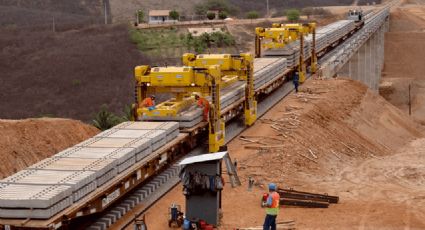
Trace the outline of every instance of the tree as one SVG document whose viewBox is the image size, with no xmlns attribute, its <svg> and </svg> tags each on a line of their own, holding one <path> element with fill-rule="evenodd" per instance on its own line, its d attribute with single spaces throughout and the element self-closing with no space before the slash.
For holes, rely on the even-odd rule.
<svg viewBox="0 0 425 230">
<path fill-rule="evenodd" d="M 116 116 L 116 115 L 109 111 L 107 105 L 105 105 L 105 104 L 101 106 L 101 110 L 96 114 L 92 122 L 95 127 L 101 130 L 104 130 L 109 129 L 118 124 L 121 122 L 120 118 Z"/>
<path fill-rule="evenodd" d="M 227 13 L 224 11 L 220 11 L 218 16 L 220 17 L 218 18 L 223 20 L 227 18 Z"/>
<path fill-rule="evenodd" d="M 175 10 L 173 10 L 169 12 L 169 17 L 174 20 L 178 20 L 180 16 L 178 12 Z"/>
<path fill-rule="evenodd" d="M 286 16 L 289 21 L 295 21 L 299 20 L 300 16 L 300 14 L 299 10 L 295 9 L 291 9 L 286 11 Z"/>
<path fill-rule="evenodd" d="M 256 19 L 260 16 L 259 15 L 257 11 L 250 11 L 246 14 L 246 18 L 251 19 Z"/>
<path fill-rule="evenodd" d="M 208 12 L 210 13 L 207 13 L 207 17 L 210 21 L 211 20 L 215 19 L 216 15 L 216 14 L 212 12 Z"/>
<path fill-rule="evenodd" d="M 144 22 L 144 14 L 143 10 L 138 10 L 136 14 L 137 20 L 138 18 L 138 23 Z"/>
<path fill-rule="evenodd" d="M 226 17 L 227 15 L 227 13 L 231 13 L 237 10 L 233 6 L 229 4 L 228 0 L 207 0 L 206 2 L 194 5 L 194 10 L 197 15 L 206 15 L 208 10 L 217 10 L 221 12 L 226 12 Z"/>
</svg>

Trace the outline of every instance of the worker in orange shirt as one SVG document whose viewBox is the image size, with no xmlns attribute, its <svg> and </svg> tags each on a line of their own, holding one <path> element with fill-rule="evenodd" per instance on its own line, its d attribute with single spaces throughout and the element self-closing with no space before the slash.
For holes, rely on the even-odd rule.
<svg viewBox="0 0 425 230">
<path fill-rule="evenodd" d="M 197 94 L 195 94 L 195 99 L 197 102 L 198 107 L 203 108 L 203 119 L 204 121 L 208 121 L 209 115 L 209 107 L 210 109 L 209 101 L 206 99 L 202 97 L 201 97 Z"/>
<path fill-rule="evenodd" d="M 141 108 L 142 107 L 146 107 L 150 111 L 155 109 L 155 97 L 156 96 L 152 95 L 149 97 L 145 98 L 142 102 Z"/>
</svg>

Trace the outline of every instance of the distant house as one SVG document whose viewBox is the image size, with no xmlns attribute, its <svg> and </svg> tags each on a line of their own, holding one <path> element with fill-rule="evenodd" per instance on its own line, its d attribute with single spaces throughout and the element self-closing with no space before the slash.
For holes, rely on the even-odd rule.
<svg viewBox="0 0 425 230">
<path fill-rule="evenodd" d="M 149 13 L 149 24 L 153 24 L 168 23 L 172 23 L 177 21 L 172 19 L 169 17 L 170 10 L 150 10 Z"/>
</svg>

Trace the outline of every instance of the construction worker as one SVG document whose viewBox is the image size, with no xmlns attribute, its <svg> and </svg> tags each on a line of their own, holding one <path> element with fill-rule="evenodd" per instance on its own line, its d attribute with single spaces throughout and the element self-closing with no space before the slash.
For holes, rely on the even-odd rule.
<svg viewBox="0 0 425 230">
<path fill-rule="evenodd" d="M 195 99 L 197 102 L 198 107 L 203 108 L 203 119 L 204 121 L 208 121 L 209 115 L 209 109 L 210 107 L 209 102 L 208 100 L 204 98 L 199 96 L 199 94 L 195 94 Z"/>
<path fill-rule="evenodd" d="M 298 93 L 299 79 L 299 74 L 297 70 L 296 72 L 294 72 L 293 78 L 293 82 L 295 89 L 296 93 Z"/>
<path fill-rule="evenodd" d="M 279 205 L 280 197 L 278 193 L 276 192 L 277 188 L 276 184 L 272 183 L 268 184 L 269 192 L 267 200 L 265 204 L 266 208 L 266 214 L 265 221 L 263 226 L 263 230 L 276 230 L 276 218 L 279 212 Z"/>
<path fill-rule="evenodd" d="M 150 111 L 155 109 L 155 95 L 151 95 L 150 97 L 145 98 L 142 102 L 141 108 L 142 107 L 146 107 Z"/>
</svg>

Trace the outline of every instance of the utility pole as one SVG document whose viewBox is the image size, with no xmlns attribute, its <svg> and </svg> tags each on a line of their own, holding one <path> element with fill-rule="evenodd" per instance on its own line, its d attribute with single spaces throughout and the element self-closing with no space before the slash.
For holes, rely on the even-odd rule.
<svg viewBox="0 0 425 230">
<path fill-rule="evenodd" d="M 107 15 L 107 3 L 106 5 L 107 1 L 107 0 L 102 1 L 104 2 L 104 17 L 105 15 L 104 21 L 105 25 L 108 24 Z"/>
<path fill-rule="evenodd" d="M 55 28 L 55 18 L 56 17 L 52 16 L 52 30 L 55 34 L 56 29 Z"/>
<path fill-rule="evenodd" d="M 409 92 L 409 98 L 408 102 L 409 106 L 409 114 L 411 117 L 411 85 L 409 82 L 408 94 Z"/>
<path fill-rule="evenodd" d="M 266 0 L 266 5 L 267 13 L 267 17 L 270 17 L 269 12 L 269 0 Z"/>
</svg>

